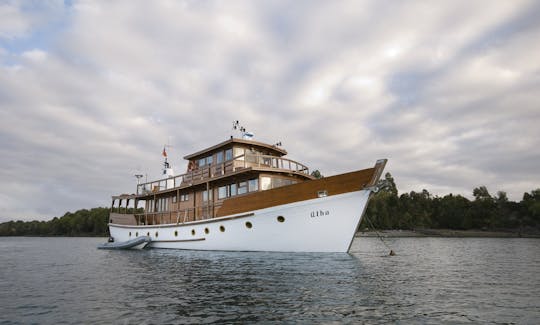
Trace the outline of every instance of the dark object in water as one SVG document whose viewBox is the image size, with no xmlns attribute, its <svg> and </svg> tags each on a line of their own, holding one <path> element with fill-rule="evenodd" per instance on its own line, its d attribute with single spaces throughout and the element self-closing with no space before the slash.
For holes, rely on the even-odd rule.
<svg viewBox="0 0 540 325">
<path fill-rule="evenodd" d="M 395 256 L 396 255 L 394 251 L 392 250 L 390 250 L 389 256 Z"/>
</svg>

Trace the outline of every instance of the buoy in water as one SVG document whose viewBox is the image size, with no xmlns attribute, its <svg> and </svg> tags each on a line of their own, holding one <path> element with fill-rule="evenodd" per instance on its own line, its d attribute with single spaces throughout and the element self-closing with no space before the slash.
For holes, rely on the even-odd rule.
<svg viewBox="0 0 540 325">
<path fill-rule="evenodd" d="M 392 250 L 390 250 L 389 256 L 395 256 L 396 255 L 394 251 Z"/>
</svg>

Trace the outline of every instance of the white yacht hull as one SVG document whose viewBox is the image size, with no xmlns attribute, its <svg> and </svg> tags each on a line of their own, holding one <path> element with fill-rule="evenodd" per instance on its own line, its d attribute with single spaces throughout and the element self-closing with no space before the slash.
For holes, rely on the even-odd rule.
<svg viewBox="0 0 540 325">
<path fill-rule="evenodd" d="M 117 241 L 126 241 L 139 236 L 150 236 L 151 240 L 147 247 L 193 250 L 254 251 L 299 252 L 344 252 L 348 251 L 369 199 L 370 190 L 362 190 L 353 192 L 286 204 L 224 217 L 178 224 L 139 226 L 132 226 L 113 224 L 109 224 L 111 236 Z M 245 225 L 250 222 L 251 228 Z"/>
</svg>

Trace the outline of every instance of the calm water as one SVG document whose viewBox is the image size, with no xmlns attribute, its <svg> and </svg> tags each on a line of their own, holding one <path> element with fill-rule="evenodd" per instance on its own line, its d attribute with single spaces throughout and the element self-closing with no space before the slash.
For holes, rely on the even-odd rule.
<svg viewBox="0 0 540 325">
<path fill-rule="evenodd" d="M 290 323 L 435 323 L 505 323 L 538 324 L 540 320 L 540 239 L 486 239 L 402 238 L 388 239 L 387 243 L 398 253 L 396 257 L 385 257 L 388 251 L 377 238 L 359 238 L 354 241 L 351 254 L 293 254 L 271 253 L 197 252 L 169 250 L 115 251 L 96 250 L 96 245 L 106 240 L 102 238 L 0 238 L 0 324 L 113 323 L 128 324 L 241 322 Z"/>
</svg>

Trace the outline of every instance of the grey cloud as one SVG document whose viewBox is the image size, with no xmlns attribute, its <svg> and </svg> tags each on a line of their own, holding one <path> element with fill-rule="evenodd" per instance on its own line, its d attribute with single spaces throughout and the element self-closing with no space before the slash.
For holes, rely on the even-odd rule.
<svg viewBox="0 0 540 325">
<path fill-rule="evenodd" d="M 390 157 L 389 168 L 402 191 L 427 189 L 436 194 L 456 193 L 469 195 L 474 186 L 487 185 L 491 191 L 506 190 L 512 199 L 520 199 L 523 192 L 539 186 L 538 148 L 540 136 L 538 129 L 539 45 L 540 24 L 534 19 L 538 4 L 526 1 L 507 3 L 477 2 L 426 3 L 358 2 L 202 2 L 74 2 L 73 7 L 17 11 L 23 21 L 29 21 L 26 34 L 39 40 L 22 51 L 5 45 L 21 39 L 21 32 L 0 30 L 0 175 L 7 186 L 0 189 L 0 221 L 16 218 L 48 218 L 62 215 L 66 211 L 109 204 L 110 195 L 134 190 L 136 172 L 159 177 L 162 144 L 171 141 L 170 158 L 178 173 L 186 166 L 180 157 L 229 138 L 232 120 L 238 119 L 263 142 L 282 142 L 292 157 L 328 175 L 371 166 L 377 158 Z"/>
</svg>

